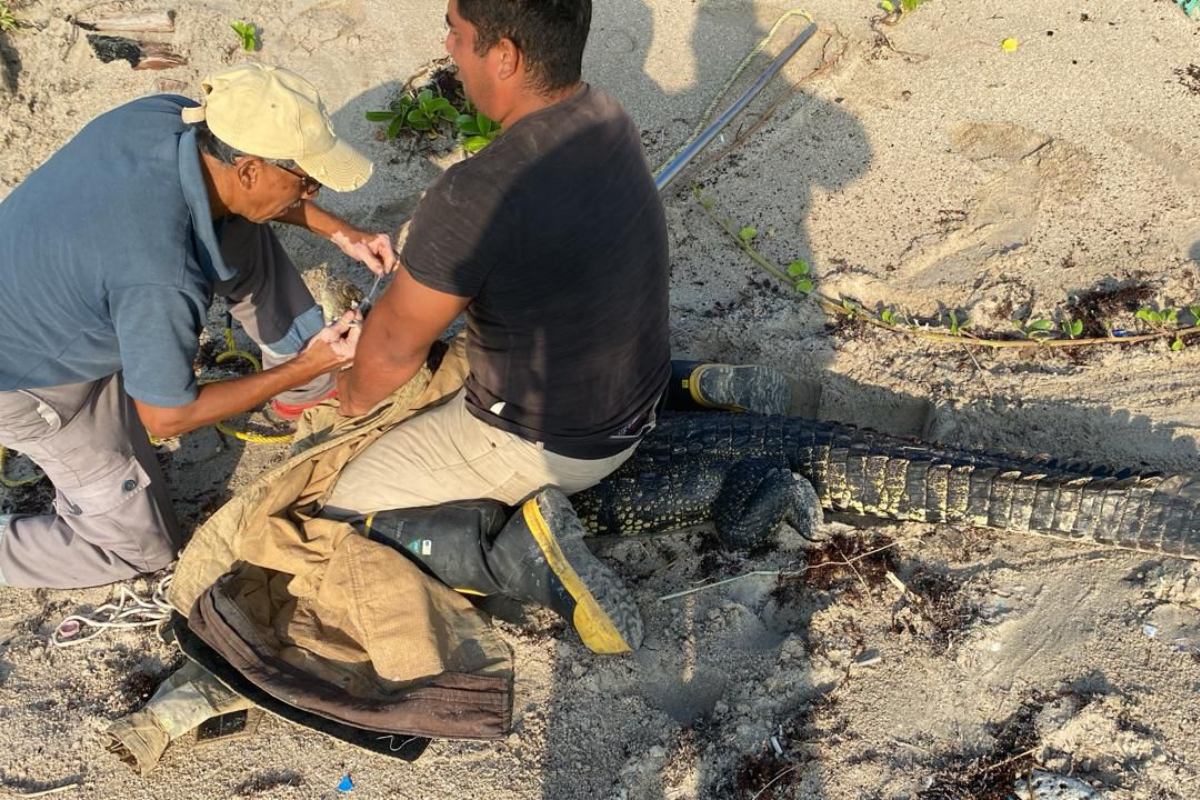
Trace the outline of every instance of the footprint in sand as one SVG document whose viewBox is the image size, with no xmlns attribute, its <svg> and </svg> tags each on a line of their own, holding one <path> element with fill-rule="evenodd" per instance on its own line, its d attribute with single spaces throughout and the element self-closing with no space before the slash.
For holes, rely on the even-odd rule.
<svg viewBox="0 0 1200 800">
<path fill-rule="evenodd" d="M 1090 159 L 1082 149 L 1018 125 L 971 122 L 955 125 L 947 132 L 951 151 L 975 163 L 979 168 L 997 175 L 975 195 L 962 219 L 951 220 L 939 231 L 915 237 L 902 257 L 898 275 L 914 288 L 927 288 L 943 284 L 970 285 L 976 281 L 983 267 L 993 258 L 1028 245 L 1046 200 L 1068 205 L 1084 195 L 1091 171 Z"/>
</svg>

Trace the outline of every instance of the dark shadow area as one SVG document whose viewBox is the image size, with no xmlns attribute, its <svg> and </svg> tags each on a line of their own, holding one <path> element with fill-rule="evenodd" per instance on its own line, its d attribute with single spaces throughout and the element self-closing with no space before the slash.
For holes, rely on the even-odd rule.
<svg viewBox="0 0 1200 800">
<path fill-rule="evenodd" d="M 0 32 L 0 70 L 3 74 L 3 81 L 5 86 L 11 94 L 16 95 L 19 88 L 19 76 L 22 69 L 22 64 L 19 53 L 12 43 L 7 33 Z"/>
</svg>

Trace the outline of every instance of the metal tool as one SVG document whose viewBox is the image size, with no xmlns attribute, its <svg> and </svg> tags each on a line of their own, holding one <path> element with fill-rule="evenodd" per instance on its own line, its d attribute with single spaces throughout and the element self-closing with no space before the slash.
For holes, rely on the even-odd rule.
<svg viewBox="0 0 1200 800">
<path fill-rule="evenodd" d="M 667 164 L 663 168 L 656 177 L 656 186 L 661 193 L 667 186 L 697 154 L 701 152 L 717 135 L 760 91 L 767 83 L 817 30 L 817 25 L 813 23 L 806 27 L 778 57 L 770 64 L 766 70 L 742 95 L 737 101 L 701 133 L 681 152 Z"/>
<path fill-rule="evenodd" d="M 375 294 L 380 284 L 383 274 L 379 272 L 376 277 L 369 292 L 362 303 L 360 304 L 359 309 L 365 313 L 365 309 L 369 308 L 373 302 Z"/>
</svg>

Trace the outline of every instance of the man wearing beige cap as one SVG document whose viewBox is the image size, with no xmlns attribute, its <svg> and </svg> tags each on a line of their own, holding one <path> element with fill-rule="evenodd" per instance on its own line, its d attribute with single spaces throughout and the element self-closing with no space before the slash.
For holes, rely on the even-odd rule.
<svg viewBox="0 0 1200 800">
<path fill-rule="evenodd" d="M 140 98 L 95 119 L 0 203 L 0 340 L 0 445 L 24 453 L 43 470 L 56 489 L 54 513 L 38 516 L 0 515 L 0 585 L 62 587 L 98 585 L 160 569 L 174 559 L 181 541 L 168 490 L 145 432 L 169 438 L 271 401 L 276 413 L 289 418 L 334 391 L 331 373 L 353 361 L 359 331 L 349 314 L 329 327 L 267 222 L 293 223 L 329 238 L 378 274 L 396 266 L 389 236 L 362 232 L 320 209 L 311 201 L 321 187 L 350 192 L 369 180 L 372 164 L 335 135 L 315 87 L 288 70 L 253 64 L 214 73 L 202 82 L 203 104 L 170 94 Z M 258 374 L 197 386 L 193 365 L 208 307 L 216 294 L 227 297 L 232 314 L 262 347 L 266 369 Z"/>
</svg>

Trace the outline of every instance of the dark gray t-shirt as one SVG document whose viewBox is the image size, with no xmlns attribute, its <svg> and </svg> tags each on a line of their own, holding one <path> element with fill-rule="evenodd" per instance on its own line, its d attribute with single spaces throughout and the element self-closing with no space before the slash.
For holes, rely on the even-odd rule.
<svg viewBox="0 0 1200 800">
<path fill-rule="evenodd" d="M 400 260 L 415 279 L 434 289 L 472 300 L 467 310 L 470 375 L 466 384 L 468 405 L 473 415 L 564 455 L 598 459 L 627 448 L 637 439 L 638 427 L 663 390 L 669 375 L 668 290 L 668 246 L 664 212 L 642 149 L 638 129 L 614 98 L 585 84 L 569 98 L 519 120 L 479 154 L 451 167 L 429 190 L 416 211 Z"/>
<path fill-rule="evenodd" d="M 0 294 L 4 307 L 0 320 L 0 391 L 37 388 L 98 379 L 123 369 L 126 392 L 145 403 L 161 406 L 182 406 L 196 396 L 193 362 L 214 282 L 233 277 L 220 255 L 193 130 L 180 119 L 181 109 L 196 103 L 180 96 L 159 95 L 138 99 L 99 116 L 28 177 L 0 204 Z"/>
</svg>

